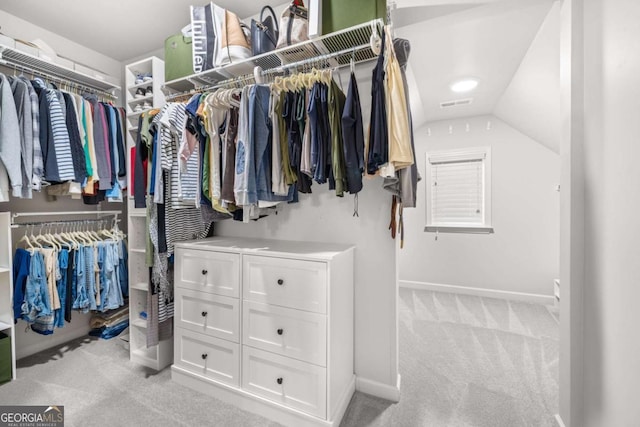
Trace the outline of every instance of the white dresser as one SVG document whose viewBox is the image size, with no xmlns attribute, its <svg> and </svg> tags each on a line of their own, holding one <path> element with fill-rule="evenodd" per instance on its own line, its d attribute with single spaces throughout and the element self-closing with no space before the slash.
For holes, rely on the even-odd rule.
<svg viewBox="0 0 640 427">
<path fill-rule="evenodd" d="M 353 319 L 354 248 L 349 245 L 253 239 L 215 237 L 207 239 L 176 244 L 175 293 L 176 307 L 174 349 L 173 380 L 286 425 L 294 426 L 313 425 L 338 427 L 355 389 Z"/>
</svg>

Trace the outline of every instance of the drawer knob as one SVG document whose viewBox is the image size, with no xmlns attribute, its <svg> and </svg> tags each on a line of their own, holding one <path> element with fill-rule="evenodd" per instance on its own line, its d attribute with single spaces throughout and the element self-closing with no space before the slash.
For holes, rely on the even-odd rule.
<svg viewBox="0 0 640 427">
<path fill-rule="evenodd" d="M 204 353 L 205 354 L 201 354 L 203 355 L 201 356 L 203 360 L 206 360 L 208 356 L 208 354 Z"/>
<path fill-rule="evenodd" d="M 283 378 L 279 378 L 278 377 L 277 382 L 279 385 L 283 384 Z"/>
<path fill-rule="evenodd" d="M 204 269 L 202 271 L 202 275 L 206 275 L 208 272 L 208 270 Z"/>
<path fill-rule="evenodd" d="M 277 281 L 278 285 L 282 285 L 284 284 L 284 280 L 282 279 L 278 279 Z"/>
<path fill-rule="evenodd" d="M 208 315 L 207 311 L 202 311 L 202 314 L 201 312 L 202 317 L 206 317 Z"/>
<path fill-rule="evenodd" d="M 277 334 L 279 335 L 283 335 L 283 329 L 277 329 Z"/>
</svg>

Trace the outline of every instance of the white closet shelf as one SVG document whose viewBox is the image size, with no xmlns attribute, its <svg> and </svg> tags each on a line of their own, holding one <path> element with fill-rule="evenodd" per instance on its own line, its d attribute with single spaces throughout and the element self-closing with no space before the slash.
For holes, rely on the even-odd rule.
<svg viewBox="0 0 640 427">
<path fill-rule="evenodd" d="M 6 273 L 11 272 L 11 269 L 3 267 L 0 267 L 0 274 L 2 273 Z"/>
<path fill-rule="evenodd" d="M 127 114 L 127 118 L 131 119 L 136 118 L 140 117 L 139 116 L 152 110 L 154 108 L 149 108 L 141 111 Z"/>
<path fill-rule="evenodd" d="M 11 324 L 1 321 L 0 322 L 0 331 L 6 330 L 11 328 L 12 326 Z"/>
<path fill-rule="evenodd" d="M 129 104 L 135 104 L 140 103 L 145 101 L 149 101 L 153 99 L 153 95 L 150 95 L 142 97 L 132 99 L 126 102 Z"/>
<path fill-rule="evenodd" d="M 194 74 L 167 82 L 163 86 L 163 91 L 168 95 L 174 95 L 189 92 L 199 88 L 213 86 L 226 80 L 244 76 L 253 76 L 254 69 L 257 65 L 262 68 L 263 72 L 283 72 L 287 69 L 305 65 L 314 64 L 319 68 L 338 67 L 348 65 L 353 57 L 355 63 L 369 61 L 377 57 L 370 48 L 370 40 L 373 25 L 378 28 L 378 33 L 382 32 L 383 19 L 376 19 L 336 32 L 249 58 L 200 73 Z"/>
<path fill-rule="evenodd" d="M 137 319 L 133 321 L 132 320 L 132 325 L 137 327 L 146 329 L 147 327 L 147 321 L 143 319 Z"/>
<path fill-rule="evenodd" d="M 139 88 L 145 88 L 153 85 L 153 80 L 149 80 L 151 81 L 147 81 L 129 86 L 128 85 L 128 90 L 133 91 L 137 90 Z"/>
<path fill-rule="evenodd" d="M 37 73 L 39 71 L 49 76 L 65 80 L 94 89 L 111 93 L 115 90 L 120 90 L 120 85 L 107 81 L 110 77 L 96 70 L 93 76 L 77 70 L 52 62 L 10 46 L 4 44 L 0 44 L 0 63 L 11 67 L 15 67 L 32 70 Z M 74 63 L 74 68 L 83 66 Z M 90 70 L 84 66 L 83 69 Z"/>
<path fill-rule="evenodd" d="M 132 285 L 129 286 L 131 287 L 129 288 L 147 292 L 148 290 L 148 284 L 143 282 L 139 282 L 141 283 L 135 283 Z"/>
</svg>

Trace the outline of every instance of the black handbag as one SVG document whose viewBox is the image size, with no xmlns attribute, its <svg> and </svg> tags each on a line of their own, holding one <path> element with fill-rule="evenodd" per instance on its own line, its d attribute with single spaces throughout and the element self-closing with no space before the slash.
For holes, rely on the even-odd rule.
<svg viewBox="0 0 640 427">
<path fill-rule="evenodd" d="M 261 11 L 260 18 L 260 22 L 252 19 L 251 26 L 251 43 L 253 56 L 272 51 L 275 49 L 278 40 L 279 32 L 277 20 L 274 10 L 269 6 L 264 6 Z M 265 18 L 263 16 L 266 10 L 271 14 Z"/>
</svg>

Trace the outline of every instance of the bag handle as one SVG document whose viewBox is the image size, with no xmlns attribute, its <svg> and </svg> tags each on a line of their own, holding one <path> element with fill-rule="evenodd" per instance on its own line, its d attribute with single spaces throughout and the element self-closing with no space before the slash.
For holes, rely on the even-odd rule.
<svg viewBox="0 0 640 427">
<path fill-rule="evenodd" d="M 263 15 L 266 9 L 269 12 L 273 18 L 273 20 L 275 24 L 275 28 L 276 32 L 279 32 L 279 28 L 278 19 L 273 9 L 268 5 L 267 5 L 262 8 L 260 15 L 260 22 L 264 22 Z"/>
</svg>

